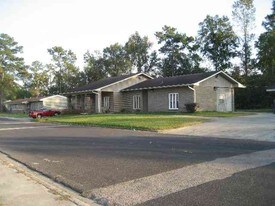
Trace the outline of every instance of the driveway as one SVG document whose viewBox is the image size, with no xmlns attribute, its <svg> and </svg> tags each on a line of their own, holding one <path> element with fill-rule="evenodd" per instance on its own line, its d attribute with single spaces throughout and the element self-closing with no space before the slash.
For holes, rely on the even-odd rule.
<svg viewBox="0 0 275 206">
<path fill-rule="evenodd" d="M 196 136 L 203 137 L 201 136 L 220 138 L 243 139 L 247 140 L 268 141 L 275 142 L 275 115 L 271 113 L 258 113 L 260 114 L 237 117 L 227 118 L 214 118 L 213 121 L 207 122 L 199 125 L 165 131 L 162 133 L 171 134 Z"/>
</svg>

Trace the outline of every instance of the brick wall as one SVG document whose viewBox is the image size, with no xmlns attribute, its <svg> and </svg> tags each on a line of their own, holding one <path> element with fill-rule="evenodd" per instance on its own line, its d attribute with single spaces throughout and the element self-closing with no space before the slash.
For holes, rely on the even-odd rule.
<svg viewBox="0 0 275 206">
<path fill-rule="evenodd" d="M 131 91 L 127 92 L 123 92 L 123 101 L 122 99 L 123 109 L 124 109 L 129 112 L 133 112 L 137 111 L 133 109 L 133 96 L 136 95 L 140 95 L 141 98 L 140 103 L 140 111 L 144 112 L 143 102 L 143 98 L 142 91 Z"/>
<path fill-rule="evenodd" d="M 158 89 L 148 90 L 148 112 L 161 112 L 161 111 L 165 112 L 172 111 L 177 111 L 181 112 L 186 111 L 185 103 L 193 103 L 194 101 L 194 93 L 190 88 L 186 87 L 177 87 L 175 88 L 168 88 Z M 179 109 L 177 110 L 169 110 L 169 96 L 168 98 L 169 93 L 179 93 Z"/>
<path fill-rule="evenodd" d="M 199 110 L 204 111 L 216 111 L 217 109 L 217 92 L 218 88 L 233 88 L 233 84 L 232 84 L 228 81 L 219 75 L 218 76 L 212 77 L 200 83 L 199 86 L 195 86 L 194 88 L 196 91 L 196 101 L 199 105 Z M 231 108 L 233 108 L 233 99 L 231 102 Z M 232 94 L 232 98 L 234 98 L 233 92 Z"/>
</svg>

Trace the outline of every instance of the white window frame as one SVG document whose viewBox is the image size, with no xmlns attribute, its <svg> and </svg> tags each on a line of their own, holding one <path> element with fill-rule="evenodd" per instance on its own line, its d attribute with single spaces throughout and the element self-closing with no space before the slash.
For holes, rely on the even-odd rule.
<svg viewBox="0 0 275 206">
<path fill-rule="evenodd" d="M 178 110 L 179 108 L 179 93 L 169 93 L 168 96 L 168 101 L 169 99 L 168 104 L 169 110 Z"/>
<path fill-rule="evenodd" d="M 103 99 L 103 107 L 106 108 L 110 108 L 110 97 L 108 96 L 104 96 Z"/>
<path fill-rule="evenodd" d="M 141 95 L 133 95 L 133 109 L 137 110 L 135 109 L 141 109 L 141 104 L 140 106 L 141 102 Z"/>
</svg>

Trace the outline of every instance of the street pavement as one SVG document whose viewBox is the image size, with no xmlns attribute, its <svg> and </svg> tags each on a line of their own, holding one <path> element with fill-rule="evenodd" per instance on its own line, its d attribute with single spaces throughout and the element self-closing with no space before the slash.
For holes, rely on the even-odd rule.
<svg viewBox="0 0 275 206">
<path fill-rule="evenodd" d="M 19 161 L 32 169 L 41 173 L 50 178 L 71 188 L 85 196 L 95 200 L 101 204 L 131 205 L 135 204 L 148 205 L 275 205 L 275 167 L 274 142 L 255 141 L 231 139 L 222 139 L 204 136 L 187 136 L 125 130 L 90 127 L 67 126 L 5 119 L 0 119 L 0 151 Z"/>
</svg>

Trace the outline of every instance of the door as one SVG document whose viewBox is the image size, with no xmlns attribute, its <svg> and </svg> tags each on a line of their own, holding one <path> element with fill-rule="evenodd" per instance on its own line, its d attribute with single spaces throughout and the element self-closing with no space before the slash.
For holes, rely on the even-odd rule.
<svg viewBox="0 0 275 206">
<path fill-rule="evenodd" d="M 231 88 L 217 88 L 217 111 L 224 112 L 229 112 L 233 111 L 233 106 L 232 95 Z"/>
</svg>

